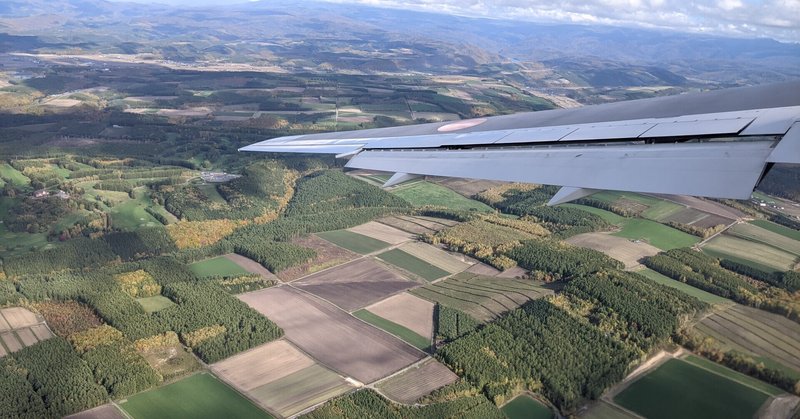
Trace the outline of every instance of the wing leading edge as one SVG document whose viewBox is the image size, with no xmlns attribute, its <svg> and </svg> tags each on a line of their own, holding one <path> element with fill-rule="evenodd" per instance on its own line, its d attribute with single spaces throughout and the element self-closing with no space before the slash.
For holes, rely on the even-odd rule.
<svg viewBox="0 0 800 419">
<path fill-rule="evenodd" d="M 565 187 L 550 203 L 555 204 L 579 198 L 597 190 L 612 190 L 725 198 L 747 199 L 772 163 L 800 163 L 800 82 L 624 102 L 573 109 L 535 112 L 463 121 L 356 131 L 282 137 L 246 146 L 239 151 L 282 153 L 325 153 L 349 159 L 345 167 L 395 172 L 393 184 L 415 176 L 429 175 L 548 184 Z M 684 113 L 701 109 L 700 113 Z"/>
</svg>

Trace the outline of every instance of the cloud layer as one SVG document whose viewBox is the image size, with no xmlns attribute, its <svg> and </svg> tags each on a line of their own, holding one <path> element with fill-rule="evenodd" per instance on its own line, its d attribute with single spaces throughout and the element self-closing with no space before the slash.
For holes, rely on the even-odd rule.
<svg viewBox="0 0 800 419">
<path fill-rule="evenodd" d="M 687 32 L 754 38 L 766 37 L 789 42 L 800 42 L 800 0 L 590 0 L 584 1 L 518 0 L 326 0 L 339 3 L 356 3 L 375 6 L 435 12 L 477 17 L 502 18 L 548 22 L 615 25 L 677 30 Z"/>
</svg>

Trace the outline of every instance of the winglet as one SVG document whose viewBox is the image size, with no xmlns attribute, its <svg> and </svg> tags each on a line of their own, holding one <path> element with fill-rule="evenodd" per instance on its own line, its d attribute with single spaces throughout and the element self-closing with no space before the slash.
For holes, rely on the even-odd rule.
<svg viewBox="0 0 800 419">
<path fill-rule="evenodd" d="M 547 204 L 548 206 L 552 206 L 568 202 L 582 198 L 600 191 L 595 189 L 583 188 L 570 187 L 564 186 L 555 194 Z"/>
<path fill-rule="evenodd" d="M 420 175 L 410 174 L 398 172 L 393 175 L 392 177 L 383 184 L 383 187 L 386 188 L 397 185 L 404 182 L 420 177 Z"/>
</svg>

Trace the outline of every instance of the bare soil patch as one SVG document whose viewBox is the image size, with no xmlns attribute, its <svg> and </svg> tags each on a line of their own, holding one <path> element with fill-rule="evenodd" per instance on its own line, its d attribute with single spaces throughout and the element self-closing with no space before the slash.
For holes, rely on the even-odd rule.
<svg viewBox="0 0 800 419">
<path fill-rule="evenodd" d="M 34 334 L 39 341 L 43 341 L 54 336 L 47 326 L 43 324 L 33 326 L 29 328 Z"/>
<path fill-rule="evenodd" d="M 108 404 L 65 417 L 68 419 L 129 419 L 123 414 L 113 404 Z"/>
<path fill-rule="evenodd" d="M 277 273 L 277 277 L 284 282 L 288 282 L 325 269 L 342 264 L 359 257 L 359 255 L 355 253 L 335 245 L 314 235 L 307 236 L 293 239 L 292 243 L 312 249 L 318 254 L 312 261 L 296 266 L 287 269 Z"/>
<path fill-rule="evenodd" d="M 285 377 L 252 390 L 248 394 L 270 410 L 276 412 L 282 416 L 287 417 L 293 416 L 311 407 L 343 394 L 351 390 L 354 386 L 338 374 L 318 364 L 312 365 Z"/>
<path fill-rule="evenodd" d="M 21 329 L 16 331 L 17 336 L 24 346 L 30 346 L 38 342 L 38 340 L 30 328 Z"/>
<path fill-rule="evenodd" d="M 394 216 L 390 216 L 377 220 L 381 223 L 407 232 L 413 234 L 421 235 L 422 234 L 433 233 L 437 231 L 420 224 L 417 222 L 399 218 Z"/>
<path fill-rule="evenodd" d="M 258 387 L 280 379 L 309 366 L 313 365 L 314 361 L 285 340 L 278 340 L 255 348 L 210 366 L 213 372 L 235 387 L 246 392 Z"/>
<path fill-rule="evenodd" d="M 2 308 L 2 315 L 13 330 L 15 329 L 32 326 L 40 322 L 40 321 L 34 313 L 26 309 L 20 307 Z"/>
<path fill-rule="evenodd" d="M 12 332 L 7 332 L 0 335 L 0 339 L 3 343 L 9 352 L 13 353 L 23 348 L 23 346 Z"/>
<path fill-rule="evenodd" d="M 458 380 L 458 376 L 441 363 L 433 359 L 429 359 L 395 376 L 389 378 L 378 384 L 378 389 L 382 391 L 388 398 L 394 401 L 407 404 L 411 404 L 424 396 L 429 394 L 433 391 L 452 383 Z"/>
<path fill-rule="evenodd" d="M 371 258 L 364 258 L 321 272 L 293 282 L 293 286 L 316 295 L 348 311 L 358 309 L 398 292 L 416 286 L 417 283 L 406 279 Z"/>
<path fill-rule="evenodd" d="M 242 268 L 249 272 L 260 275 L 265 279 L 277 279 L 276 275 L 275 275 L 260 264 L 244 256 L 234 253 L 225 255 L 225 257 L 238 265 Z"/>
<path fill-rule="evenodd" d="M 521 267 L 515 266 L 499 273 L 499 274 L 495 275 L 500 278 L 521 278 L 525 277 L 528 273 L 528 271 Z"/>
<path fill-rule="evenodd" d="M 395 372 L 423 358 L 423 353 L 391 335 L 361 321 L 328 303 L 289 286 L 279 286 L 241 295 L 237 297 L 276 323 L 286 332 L 286 337 L 305 352 L 322 363 L 345 375 L 364 383 L 370 383 Z"/>
<path fill-rule="evenodd" d="M 721 224 L 728 225 L 732 224 L 735 221 L 732 219 L 723 217 L 716 215 L 710 215 L 692 224 L 697 227 L 704 228 L 709 228 L 714 227 Z"/>
<path fill-rule="evenodd" d="M 10 325 L 5 320 L 1 315 L 0 318 L 0 332 L 7 331 L 11 329 Z"/>
<path fill-rule="evenodd" d="M 434 178 L 433 181 L 446 187 L 466 197 L 471 198 L 475 195 L 491 188 L 499 186 L 508 182 L 455 178 Z"/>
<path fill-rule="evenodd" d="M 43 104 L 49 106 L 64 108 L 69 107 L 79 106 L 82 102 L 80 100 L 61 98 L 54 98 L 56 99 L 51 99 L 44 102 Z"/>
<path fill-rule="evenodd" d="M 483 263 L 477 263 L 471 266 L 466 272 L 480 275 L 491 276 L 496 276 L 502 273 L 502 272 L 498 270 L 491 266 L 487 265 Z"/>
<path fill-rule="evenodd" d="M 402 245 L 400 249 L 441 269 L 453 273 L 461 272 L 469 268 L 472 264 L 465 256 L 448 252 L 426 243 L 417 242 L 413 242 Z"/>
<path fill-rule="evenodd" d="M 651 256 L 660 252 L 660 249 L 643 242 L 635 242 L 625 238 L 618 237 L 603 233 L 588 233 L 570 237 L 566 242 L 577 246 L 594 249 L 604 253 L 611 257 L 624 263 L 626 269 L 631 269 L 639 266 L 639 260 L 647 256 Z"/>
<path fill-rule="evenodd" d="M 371 312 L 383 318 L 405 327 L 421 336 L 431 338 L 433 335 L 433 323 L 434 305 L 433 303 L 407 293 L 400 293 L 365 308 Z"/>
<path fill-rule="evenodd" d="M 414 236 L 411 234 L 378 222 L 372 221 L 349 229 L 351 231 L 360 234 L 395 245 L 413 240 Z"/>
</svg>

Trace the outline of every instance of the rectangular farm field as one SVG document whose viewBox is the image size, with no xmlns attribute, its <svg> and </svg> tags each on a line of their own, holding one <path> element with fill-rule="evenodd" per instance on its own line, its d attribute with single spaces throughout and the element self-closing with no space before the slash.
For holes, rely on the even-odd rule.
<svg viewBox="0 0 800 419">
<path fill-rule="evenodd" d="M 636 381 L 614 398 L 615 403 L 643 416 L 654 419 L 691 418 L 709 418 L 714 417 L 734 419 L 750 419 L 768 399 L 769 395 L 707 370 L 677 359 L 671 359 L 650 373 Z"/>
<path fill-rule="evenodd" d="M 227 276 L 244 275 L 248 273 L 247 271 L 231 260 L 224 256 L 220 256 L 215 258 L 205 260 L 189 265 L 190 269 L 199 277 L 218 276 Z"/>
<path fill-rule="evenodd" d="M 336 245 L 351 251 L 361 254 L 368 254 L 385 248 L 391 246 L 387 243 L 370 237 L 344 230 L 336 230 L 327 232 L 317 233 L 318 236 Z"/>
<path fill-rule="evenodd" d="M 208 373 L 200 373 L 174 383 L 130 397 L 127 401 L 120 404 L 121 408 L 135 419 L 156 418 L 210 418 L 232 417 L 241 418 L 267 418 L 272 417 L 235 391 Z"/>
<path fill-rule="evenodd" d="M 238 296 L 241 300 L 276 323 L 285 331 L 287 339 L 318 361 L 348 377 L 352 377 L 363 383 L 370 383 L 389 375 L 421 359 L 424 354 L 393 336 L 359 320 L 329 303 L 287 286 L 279 286 Z"/>
<path fill-rule="evenodd" d="M 378 258 L 422 278 L 427 281 L 432 281 L 450 274 L 449 272 L 445 271 L 430 263 L 429 263 L 399 249 L 393 249 L 377 255 Z"/>
</svg>

